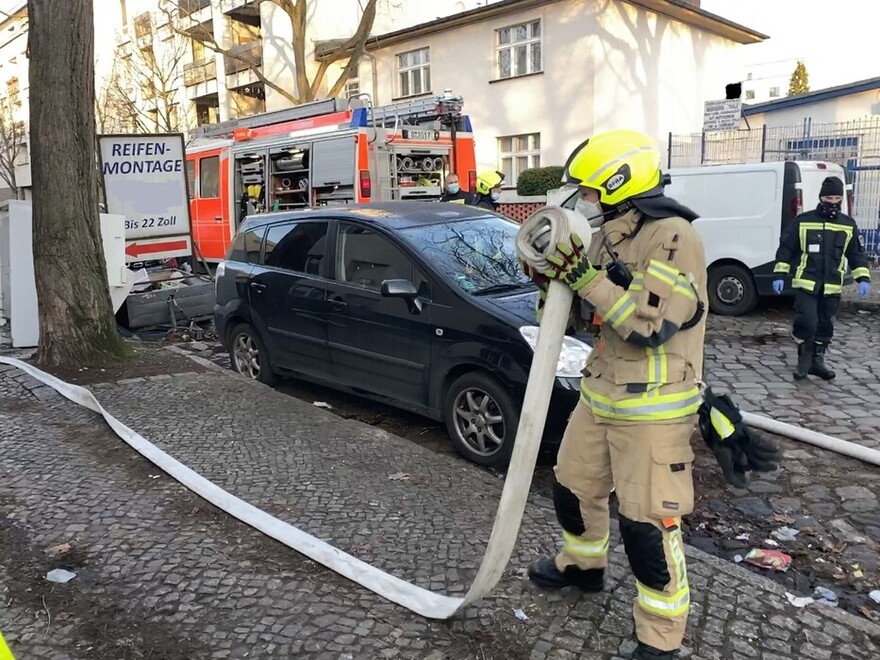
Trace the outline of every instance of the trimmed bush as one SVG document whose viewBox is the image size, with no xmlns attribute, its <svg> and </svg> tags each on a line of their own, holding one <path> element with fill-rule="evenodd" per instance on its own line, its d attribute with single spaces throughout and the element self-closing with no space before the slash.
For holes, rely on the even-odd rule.
<svg viewBox="0 0 880 660">
<path fill-rule="evenodd" d="M 517 194 L 521 196 L 537 196 L 546 195 L 547 191 L 558 188 L 562 185 L 562 179 L 564 168 L 560 166 L 550 166 L 541 168 L 527 169 L 521 172 L 517 180 Z"/>
</svg>

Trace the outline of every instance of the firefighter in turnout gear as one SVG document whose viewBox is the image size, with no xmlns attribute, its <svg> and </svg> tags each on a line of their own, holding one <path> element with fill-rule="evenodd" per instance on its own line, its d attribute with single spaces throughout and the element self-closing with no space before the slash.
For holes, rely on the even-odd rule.
<svg viewBox="0 0 880 660">
<path fill-rule="evenodd" d="M 692 511 L 694 502 L 691 441 L 702 399 L 699 383 L 703 362 L 707 276 L 703 244 L 691 224 L 696 214 L 663 194 L 667 180 L 660 171 L 660 157 L 652 139 L 636 131 L 618 130 L 596 135 L 583 143 L 570 155 L 564 172 L 568 183 L 578 185 L 580 199 L 575 207 L 600 229 L 586 254 L 578 236 L 558 245 L 556 253 L 547 258 L 556 266 L 547 275 L 565 282 L 592 307 L 600 328 L 598 342 L 588 359 L 581 383 L 581 399 L 571 417 L 557 458 L 554 503 L 564 542 L 559 555 L 536 560 L 529 568 L 529 578 L 543 588 L 578 587 L 588 592 L 602 591 L 610 539 L 609 494 L 614 486 L 619 503 L 619 528 L 638 591 L 633 610 L 638 645 L 633 658 L 677 658 L 686 626 L 690 599 L 680 519 Z"/>
<path fill-rule="evenodd" d="M 505 176 L 502 172 L 496 171 L 486 171 L 479 174 L 476 180 L 476 190 L 467 203 L 470 205 L 494 211 L 498 210 L 502 187 Z"/>
<path fill-rule="evenodd" d="M 859 287 L 861 297 L 867 296 L 870 286 L 870 274 L 859 230 L 854 219 L 840 212 L 844 191 L 844 183 L 838 177 L 827 177 L 822 184 L 819 205 L 815 210 L 799 215 L 783 234 L 776 256 L 774 272 L 780 276 L 773 283 L 774 291 L 781 294 L 785 287 L 785 277 L 791 276 L 791 287 L 796 291 L 796 311 L 792 334 L 798 345 L 798 356 L 794 379 L 801 380 L 812 374 L 824 380 L 832 380 L 836 374 L 825 365 L 824 357 L 833 335 L 833 325 L 839 304 L 847 262 Z"/>
</svg>

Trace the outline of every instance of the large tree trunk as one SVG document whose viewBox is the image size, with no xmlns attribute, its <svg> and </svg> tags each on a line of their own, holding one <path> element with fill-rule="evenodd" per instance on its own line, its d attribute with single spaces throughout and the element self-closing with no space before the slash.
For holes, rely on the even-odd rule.
<svg viewBox="0 0 880 660">
<path fill-rule="evenodd" d="M 125 358 L 131 353 L 117 331 L 109 293 L 98 215 L 95 117 L 93 0 L 28 0 L 29 32 L 28 36 L 34 243 L 36 282 L 39 304 L 40 332 L 38 362 L 45 367 L 72 367 L 103 364 Z"/>
</svg>

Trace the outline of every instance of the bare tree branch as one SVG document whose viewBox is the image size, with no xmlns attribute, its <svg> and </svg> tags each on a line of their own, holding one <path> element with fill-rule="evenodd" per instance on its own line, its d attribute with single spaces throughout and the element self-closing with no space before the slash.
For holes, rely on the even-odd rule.
<svg viewBox="0 0 880 660">
<path fill-rule="evenodd" d="M 313 78 L 309 80 L 308 63 L 306 57 L 306 45 L 308 41 L 308 14 L 309 4 L 307 0 L 259 0 L 258 4 L 266 3 L 274 5 L 283 11 L 290 22 L 292 37 L 291 45 L 295 68 L 296 92 L 291 92 L 263 74 L 261 67 L 248 58 L 222 46 L 212 33 L 202 29 L 189 18 L 189 13 L 181 10 L 179 0 L 167 0 L 159 7 L 168 19 L 170 28 L 176 33 L 203 44 L 206 48 L 245 65 L 266 88 L 273 90 L 295 105 L 314 100 L 319 94 L 330 66 L 344 59 L 349 60 L 328 92 L 330 97 L 338 96 L 347 81 L 355 75 L 375 21 L 378 0 L 367 0 L 357 29 L 352 37 L 323 55 Z"/>
<path fill-rule="evenodd" d="M 0 176 L 17 199 L 19 190 L 16 181 L 15 168 L 18 156 L 25 141 L 24 124 L 15 120 L 13 110 L 13 100 L 7 97 L 0 100 Z"/>
</svg>

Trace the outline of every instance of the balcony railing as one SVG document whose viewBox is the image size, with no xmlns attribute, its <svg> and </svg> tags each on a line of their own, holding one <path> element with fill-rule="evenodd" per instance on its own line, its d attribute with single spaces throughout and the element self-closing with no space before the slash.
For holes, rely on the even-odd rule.
<svg viewBox="0 0 880 660">
<path fill-rule="evenodd" d="M 180 14 L 184 16 L 194 13 L 201 9 L 210 5 L 212 0 L 178 0 L 177 4 Z"/>
<path fill-rule="evenodd" d="M 230 75 L 254 68 L 262 67 L 262 60 L 263 56 L 261 39 L 236 46 L 230 49 L 230 54 L 238 57 L 225 56 L 225 74 Z"/>
<path fill-rule="evenodd" d="M 152 32 L 152 19 L 150 13 L 143 13 L 134 18 L 134 27 L 135 37 L 138 39 L 150 35 Z"/>
<path fill-rule="evenodd" d="M 184 82 L 185 86 L 192 86 L 215 79 L 216 79 L 216 66 L 214 60 L 203 60 L 184 65 Z"/>
<path fill-rule="evenodd" d="M 255 8 L 258 13 L 258 4 L 257 0 L 219 0 L 219 10 L 223 13 L 229 13 L 245 7 Z"/>
</svg>

